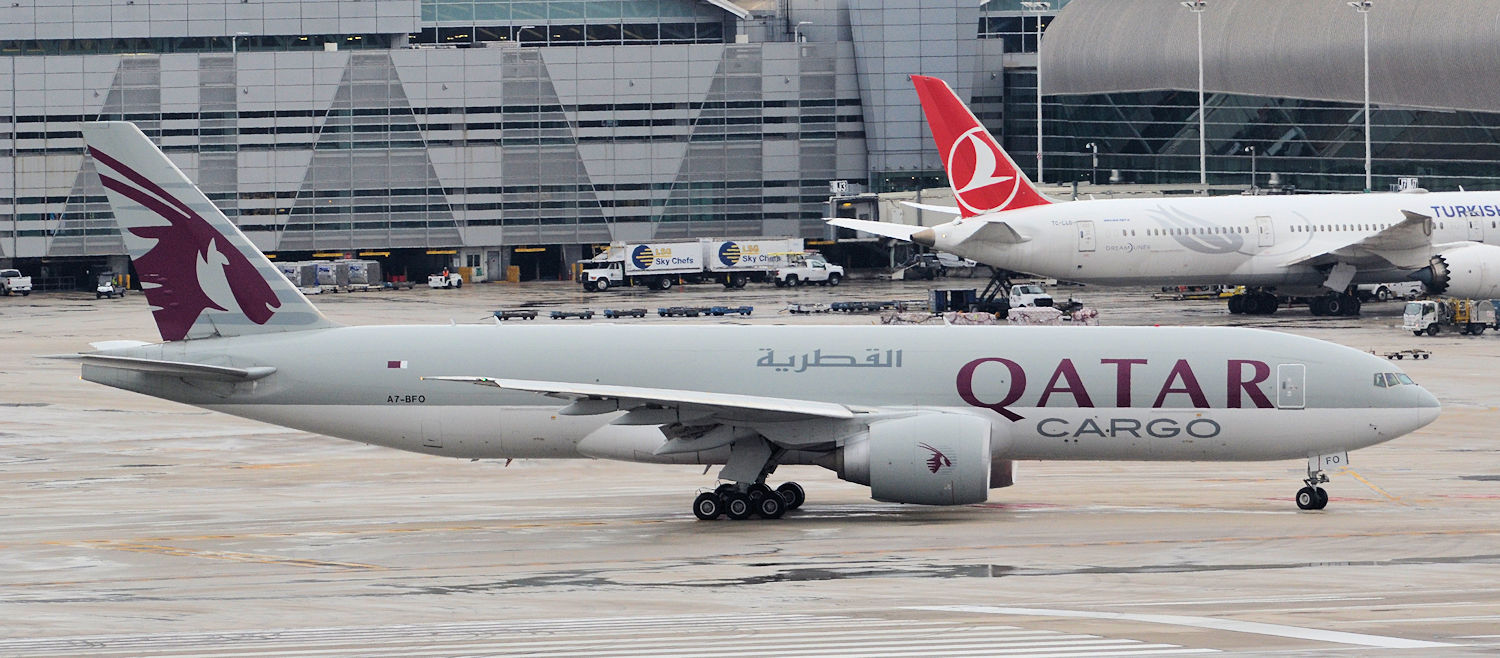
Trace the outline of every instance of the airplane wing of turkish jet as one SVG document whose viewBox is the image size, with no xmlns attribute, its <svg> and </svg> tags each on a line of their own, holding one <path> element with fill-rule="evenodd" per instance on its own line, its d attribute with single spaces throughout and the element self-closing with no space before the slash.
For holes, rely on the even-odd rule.
<svg viewBox="0 0 1500 658">
<path fill-rule="evenodd" d="M 830 225 L 857 230 L 863 232 L 899 239 L 905 241 L 912 241 L 912 235 L 925 229 L 927 227 L 847 218 L 830 218 L 826 220 Z"/>
<path fill-rule="evenodd" d="M 1314 240 L 1278 265 L 1282 267 L 1305 265 L 1317 266 L 1341 262 L 1357 263 L 1374 261 L 1386 263 L 1396 267 L 1414 269 L 1428 265 L 1427 249 L 1432 245 L 1432 217 L 1408 211 L 1402 211 L 1405 216 L 1403 220 L 1360 239 L 1345 233 L 1330 232 L 1325 239 Z"/>
</svg>

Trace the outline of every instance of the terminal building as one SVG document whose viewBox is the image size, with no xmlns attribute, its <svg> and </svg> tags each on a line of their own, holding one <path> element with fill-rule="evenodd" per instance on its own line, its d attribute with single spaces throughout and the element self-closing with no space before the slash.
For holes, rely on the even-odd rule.
<svg viewBox="0 0 1500 658">
<path fill-rule="evenodd" d="M 143 128 L 260 248 L 286 261 L 343 254 L 382 259 L 386 272 L 418 277 L 445 267 L 465 267 L 477 279 L 496 278 L 514 266 L 522 279 L 567 277 L 569 265 L 609 241 L 706 237 L 791 236 L 817 241 L 833 235 L 823 223 L 833 191 L 880 193 L 944 187 L 944 177 L 907 76 L 918 72 L 947 79 L 1025 168 L 1037 163 L 1037 45 L 1042 44 L 1044 182 L 1196 183 L 1198 174 L 1194 16 L 1174 2 L 1103 0 L 898 0 L 19 0 L 0 8 L 0 263 L 12 262 L 47 288 L 79 287 L 98 271 L 125 271 L 124 248 L 80 139 L 79 121 L 128 120 Z M 1287 188 L 1356 190 L 1364 184 L 1357 69 L 1359 22 L 1340 2 L 1267 13 L 1252 1 L 1219 0 L 1204 13 L 1211 185 L 1249 184 L 1248 146 L 1257 146 L 1263 187 L 1273 172 Z M 1378 181 L 1415 174 L 1433 188 L 1500 186 L 1495 89 L 1481 82 L 1484 67 L 1456 64 L 1452 75 L 1407 80 L 1464 52 L 1476 62 L 1497 61 L 1493 40 L 1476 33 L 1470 43 L 1405 32 L 1418 11 L 1390 5 L 1371 11 Z M 1484 24 L 1456 17 L 1497 14 L 1481 0 L 1423 2 L 1422 25 L 1451 32 Z M 874 244 L 830 245 L 837 259 L 859 260 Z"/>
</svg>

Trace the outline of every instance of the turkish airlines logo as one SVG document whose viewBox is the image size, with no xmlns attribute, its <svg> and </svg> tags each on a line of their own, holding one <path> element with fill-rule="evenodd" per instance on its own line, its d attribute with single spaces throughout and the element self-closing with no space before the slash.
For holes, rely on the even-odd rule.
<svg viewBox="0 0 1500 658">
<path fill-rule="evenodd" d="M 927 465 L 930 472 L 936 474 L 943 468 L 952 466 L 952 462 L 943 452 L 932 446 L 922 442 L 918 447 L 930 451 L 931 455 L 927 460 Z"/>
<path fill-rule="evenodd" d="M 1000 175 L 998 170 L 1003 159 L 1001 150 L 982 126 L 974 126 L 955 139 L 948 155 L 947 165 L 957 202 L 966 209 L 975 213 L 982 213 L 1001 209 L 1007 206 L 1017 193 L 1019 184 L 1014 171 L 1006 172 L 1013 175 Z"/>
</svg>

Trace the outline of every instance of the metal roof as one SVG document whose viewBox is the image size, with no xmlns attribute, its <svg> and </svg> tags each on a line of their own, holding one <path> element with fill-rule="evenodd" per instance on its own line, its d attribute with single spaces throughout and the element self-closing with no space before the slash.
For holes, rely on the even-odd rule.
<svg viewBox="0 0 1500 658">
<path fill-rule="evenodd" d="M 1282 98 L 1297 98 L 1360 103 L 1363 99 L 1362 18 L 1342 0 L 1210 0 L 1203 14 L 1204 87 L 1209 91 Z M 1493 0 L 1375 0 L 1370 15 L 1371 102 L 1387 105 L 1500 112 L 1500 85 L 1495 82 L 1500 55 L 1500 3 Z M 1074 0 L 1063 9 L 1045 32 L 1041 56 L 1044 94 L 1081 94 L 1198 88 L 1196 23 L 1193 13 L 1173 0 Z"/>
</svg>

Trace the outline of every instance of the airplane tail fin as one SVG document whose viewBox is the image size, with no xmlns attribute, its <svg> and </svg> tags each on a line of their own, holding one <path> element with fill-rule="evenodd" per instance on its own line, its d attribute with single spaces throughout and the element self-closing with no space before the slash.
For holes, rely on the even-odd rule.
<svg viewBox="0 0 1500 658">
<path fill-rule="evenodd" d="M 939 152 L 944 158 L 944 165 L 958 204 L 965 218 L 983 214 L 1051 203 L 1032 183 L 969 109 L 943 80 L 934 77 L 914 75 L 912 79 Z"/>
<path fill-rule="evenodd" d="M 164 341 L 302 330 L 337 326 L 322 315 L 150 140 L 134 124 L 126 122 L 95 122 L 82 124 L 83 135 L 146 298 Z"/>
</svg>

